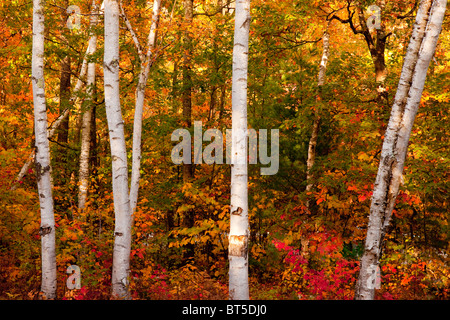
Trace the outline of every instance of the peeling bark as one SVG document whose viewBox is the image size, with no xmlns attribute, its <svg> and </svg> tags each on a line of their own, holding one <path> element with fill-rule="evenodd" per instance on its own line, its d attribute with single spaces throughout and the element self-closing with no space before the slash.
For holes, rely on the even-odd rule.
<svg viewBox="0 0 450 320">
<path fill-rule="evenodd" d="M 246 258 L 248 253 L 248 237 L 245 235 L 231 235 L 229 239 L 229 247 L 230 247 L 229 251 L 229 255 L 233 256 L 234 257 L 239 257 Z"/>
</svg>

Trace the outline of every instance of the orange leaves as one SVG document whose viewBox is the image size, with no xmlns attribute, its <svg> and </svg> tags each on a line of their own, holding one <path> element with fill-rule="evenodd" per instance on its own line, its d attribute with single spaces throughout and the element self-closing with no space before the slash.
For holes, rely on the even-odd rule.
<svg viewBox="0 0 450 320">
<path fill-rule="evenodd" d="M 358 200 L 359 202 L 363 202 L 368 198 L 367 195 L 368 194 L 364 194 L 362 195 L 358 195 Z"/>
<path fill-rule="evenodd" d="M 131 257 L 136 256 L 140 258 L 141 259 L 145 258 L 144 257 L 144 253 L 145 249 L 143 248 L 139 248 L 141 249 L 135 249 L 131 250 Z"/>
<path fill-rule="evenodd" d="M 253 245 L 251 248 L 250 252 L 253 258 L 257 260 L 263 255 L 267 252 L 266 251 L 262 246 L 257 245 Z"/>
<path fill-rule="evenodd" d="M 356 195 L 357 193 L 357 198 L 359 202 L 363 202 L 370 198 L 372 196 L 373 190 L 372 192 L 373 185 L 371 184 L 366 184 L 361 187 L 359 187 L 351 183 L 347 188 L 348 191 L 355 191 Z"/>
<path fill-rule="evenodd" d="M 397 203 L 402 202 L 406 203 L 410 206 L 415 205 L 417 206 L 422 204 L 422 202 L 419 196 L 412 194 L 411 194 L 407 191 L 400 190 L 398 195 L 397 198 Z"/>
</svg>

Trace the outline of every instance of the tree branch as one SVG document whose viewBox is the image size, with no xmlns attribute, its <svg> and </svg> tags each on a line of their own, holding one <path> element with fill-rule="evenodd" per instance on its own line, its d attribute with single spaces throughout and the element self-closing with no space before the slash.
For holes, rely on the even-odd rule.
<svg viewBox="0 0 450 320">
<path fill-rule="evenodd" d="M 136 34 L 131 24 L 126 15 L 122 5 L 122 1 L 119 1 L 119 5 L 121 13 L 122 14 L 120 14 L 125 23 L 127 28 L 130 33 L 136 48 L 141 62 L 143 62 L 145 58 L 145 55 L 143 54 L 142 47 Z"/>
<path fill-rule="evenodd" d="M 416 9 L 418 4 L 418 0 L 415 0 L 413 7 L 409 10 L 406 14 L 397 16 L 398 19 L 404 19 L 412 16 L 410 15 L 413 14 L 413 13 Z"/>
<path fill-rule="evenodd" d="M 335 12 L 337 12 L 343 9 L 343 8 L 334 11 L 332 16 L 330 17 L 326 16 L 328 21 L 337 20 L 342 23 L 345 24 L 349 24 L 349 25 L 351 29 L 354 34 L 359 34 L 363 33 L 363 30 L 357 30 L 357 28 L 353 23 L 353 17 L 355 13 L 350 10 L 351 5 L 351 1 L 347 1 L 347 6 L 346 8 L 348 13 L 348 17 L 347 19 L 343 19 L 336 15 Z"/>
</svg>

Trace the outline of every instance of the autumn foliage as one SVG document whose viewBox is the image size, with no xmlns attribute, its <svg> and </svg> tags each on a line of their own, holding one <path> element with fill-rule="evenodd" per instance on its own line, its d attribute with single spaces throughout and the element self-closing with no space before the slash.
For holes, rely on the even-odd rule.
<svg viewBox="0 0 450 320">
<path fill-rule="evenodd" d="M 251 299 L 353 299 L 364 242 L 371 196 L 390 107 L 378 101 L 372 61 L 364 39 L 352 33 L 348 25 L 335 20 L 330 25 L 330 57 L 321 100 L 317 100 L 317 75 L 321 52 L 321 40 L 328 12 L 339 12 L 344 18 L 346 1 L 272 1 L 252 0 L 252 21 L 250 34 L 248 112 L 249 128 L 280 129 L 280 170 L 275 176 L 260 176 L 260 165 L 249 165 L 249 259 Z M 193 179 L 187 183 L 183 181 L 183 168 L 171 163 L 171 132 L 183 126 L 181 98 L 182 92 L 183 35 L 187 29 L 193 38 L 192 63 L 192 120 L 203 121 L 204 128 L 231 129 L 231 63 L 233 24 L 232 5 L 222 0 L 223 10 L 217 10 L 218 1 L 196 0 L 194 21 L 189 25 L 184 21 L 180 1 L 164 1 L 157 43 L 158 53 L 151 67 L 144 108 L 143 147 L 139 200 L 133 219 L 130 288 L 133 299 L 228 299 L 228 244 L 230 193 L 230 165 L 195 165 Z M 449 137 L 450 47 L 449 21 L 447 17 L 428 78 L 410 142 L 401 189 L 393 215 L 392 226 L 385 240 L 381 262 L 381 286 L 375 299 L 450 299 L 449 243 L 450 181 Z M 0 299 L 39 299 L 40 277 L 39 204 L 33 166 L 14 190 L 10 188 L 33 147 L 33 107 L 30 81 L 31 29 L 31 2 L 20 0 L 2 3 L 0 7 L 0 251 Z M 85 105 L 71 106 L 67 141 L 61 142 L 55 137 L 50 141 L 55 209 L 58 286 L 57 299 L 111 299 L 111 275 L 114 234 L 114 213 L 111 183 L 111 161 L 103 96 L 102 52 L 94 58 L 97 64 L 95 127 L 92 136 L 91 168 L 88 200 L 84 212 L 77 208 L 77 179 L 80 149 L 80 116 Z M 60 59 L 64 56 L 70 56 L 73 88 L 87 44 L 88 19 L 83 17 L 79 31 L 66 31 L 61 14 L 68 1 L 55 1 L 46 4 L 46 83 L 49 125 L 59 116 Z M 389 103 L 393 98 L 414 16 L 398 19 L 415 1 L 386 1 L 385 22 L 391 33 L 385 54 L 389 73 L 385 82 Z M 131 150 L 134 97 L 137 82 L 138 58 L 132 39 L 121 22 L 121 99 L 128 150 Z M 128 17 L 143 43 L 148 33 L 151 11 L 144 0 L 122 1 Z M 321 120 L 312 192 L 306 192 L 306 159 L 315 107 L 320 110 Z M 78 265 L 81 270 L 81 289 L 69 290 L 66 285 L 68 265 Z M 90 1 L 71 1 L 87 13 Z M 99 25 L 99 48 L 103 48 L 102 29 Z"/>
</svg>

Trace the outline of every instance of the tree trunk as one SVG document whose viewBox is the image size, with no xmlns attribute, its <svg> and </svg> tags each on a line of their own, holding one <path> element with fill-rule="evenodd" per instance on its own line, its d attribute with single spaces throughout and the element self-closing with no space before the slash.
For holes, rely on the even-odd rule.
<svg viewBox="0 0 450 320">
<path fill-rule="evenodd" d="M 92 112 L 94 100 L 94 93 L 96 66 L 95 62 L 91 61 L 88 64 L 86 89 L 87 97 L 85 101 L 86 109 L 82 117 L 81 140 L 80 165 L 79 170 L 79 182 L 78 205 L 79 210 L 84 210 L 87 198 L 89 183 L 89 171 L 91 136 Z M 96 51 L 97 43 L 97 37 L 94 30 L 97 24 L 98 19 L 97 17 L 98 7 L 96 4 L 96 0 L 92 0 L 92 4 L 90 22 L 90 31 L 89 50 L 87 53 L 90 60 L 91 60 Z"/>
<path fill-rule="evenodd" d="M 87 70 L 87 53 L 90 49 L 89 50 L 89 46 L 83 60 L 82 65 L 78 79 L 70 99 L 70 105 L 76 102 L 78 94 L 82 87 L 83 83 L 82 79 L 84 78 Z M 15 190 L 17 188 L 19 181 L 21 181 L 34 161 L 35 157 L 35 149 L 30 154 L 27 160 L 21 169 L 19 173 L 11 186 L 11 190 Z M 66 108 L 62 114 L 56 119 L 48 130 L 48 139 L 52 138 L 62 124 L 68 117 L 70 113 L 70 108 Z"/>
<path fill-rule="evenodd" d="M 229 298 L 232 300 L 249 300 L 248 274 L 248 240 L 249 234 L 248 211 L 248 194 L 247 151 L 247 85 L 248 63 L 250 16 L 250 0 L 239 0 L 236 2 L 233 56 L 232 89 L 232 151 L 231 174 L 231 192 L 229 248 L 228 254 L 229 260 Z"/>
<path fill-rule="evenodd" d="M 364 36 L 366 42 L 374 65 L 375 79 L 377 86 L 377 92 L 378 94 L 377 99 L 379 104 L 387 103 L 387 93 L 385 87 L 385 82 L 388 72 L 385 60 L 385 48 L 388 35 L 386 35 L 384 24 L 382 22 L 373 37 L 367 25 L 367 21 L 365 19 L 362 5 L 359 3 L 357 8 L 360 26 L 361 26 L 361 32 Z M 385 8 L 385 1 L 383 0 L 377 2 L 380 16 L 381 16 Z"/>
<path fill-rule="evenodd" d="M 97 133 L 96 118 L 97 102 L 98 104 L 97 97 L 97 85 L 95 85 L 94 88 L 94 97 L 95 101 L 92 108 L 91 116 L 92 116 L 91 120 L 90 143 L 90 155 L 89 160 L 90 174 L 95 176 L 97 172 L 97 167 L 99 166 L 97 146 Z"/>
<path fill-rule="evenodd" d="M 186 128 L 190 128 L 192 124 L 191 114 L 192 110 L 192 87 L 191 66 L 192 44 L 192 39 L 189 28 L 191 26 L 193 19 L 193 0 L 183 0 L 184 12 L 184 20 L 186 24 L 186 30 L 184 33 L 183 47 L 184 51 L 183 56 L 183 62 L 182 71 L 183 75 L 182 96 L 183 120 Z M 183 178 L 184 182 L 191 180 L 193 173 L 193 167 L 192 163 L 183 163 Z"/>
<path fill-rule="evenodd" d="M 136 91 L 135 111 L 133 133 L 132 169 L 131 177 L 130 196 L 131 213 L 133 214 L 137 205 L 140 176 L 141 154 L 142 127 L 143 110 L 145 95 L 145 91 L 151 64 L 156 43 L 156 37 L 159 18 L 161 0 L 154 0 L 153 9 L 152 22 L 148 38 L 148 50 L 146 55 L 141 63 L 138 83 Z"/>
<path fill-rule="evenodd" d="M 119 9 L 118 0 L 104 0 L 104 39 L 105 44 L 104 53 L 104 84 L 105 104 L 109 133 L 112 164 L 112 179 L 114 203 L 115 220 L 113 262 L 112 273 L 112 296 L 116 299 L 129 299 L 129 283 L 131 236 L 131 221 L 130 206 L 128 190 L 128 179 L 127 154 L 125 141 L 124 126 L 121 110 L 119 90 Z"/>
<path fill-rule="evenodd" d="M 309 143 L 307 161 L 307 183 L 306 190 L 307 192 L 311 191 L 313 186 L 312 179 L 313 178 L 312 171 L 315 162 L 316 152 L 316 148 L 319 130 L 320 124 L 320 117 L 318 105 L 321 103 L 321 88 L 324 83 L 325 79 L 326 69 L 327 64 L 329 55 L 329 41 L 328 24 L 325 31 L 323 35 L 323 52 L 319 68 L 318 79 L 318 86 L 317 105 L 314 112 L 314 120 L 313 124 L 311 137 Z M 307 203 L 309 209 L 309 200 Z"/>
<path fill-rule="evenodd" d="M 70 101 L 71 79 L 71 59 L 69 55 L 65 55 L 61 60 L 60 67 L 61 65 L 60 84 L 60 102 L 59 111 L 62 115 L 66 109 L 70 107 Z M 67 116 L 62 122 L 58 131 L 58 142 L 64 144 L 68 144 L 69 119 Z M 66 10 L 62 10 L 62 23 L 66 23 L 69 16 Z M 69 6 L 69 0 L 64 0 L 64 6 L 67 7 Z M 64 31 L 61 39 L 67 42 Z M 66 156 L 62 156 L 62 160 L 65 161 Z"/>
<path fill-rule="evenodd" d="M 182 86 L 181 90 L 182 102 L 183 126 L 189 130 L 192 126 L 192 67 L 191 63 L 192 53 L 192 43 L 191 28 L 193 20 L 193 14 L 194 0 L 183 0 L 184 16 L 185 29 L 184 33 L 183 44 L 182 75 Z M 183 183 L 186 184 L 192 180 L 194 173 L 194 167 L 191 159 L 190 163 L 183 163 L 182 167 L 183 169 Z M 182 221 L 182 226 L 185 228 L 192 228 L 195 223 L 195 210 L 188 210 L 183 214 Z M 187 243 L 183 255 L 183 260 L 186 261 L 193 258 L 195 252 L 193 243 Z"/>
<path fill-rule="evenodd" d="M 41 237 L 41 263 L 42 269 L 41 298 L 48 299 L 56 299 L 56 262 L 55 239 L 55 225 L 52 193 L 50 171 L 50 154 L 48 137 L 47 132 L 47 116 L 45 92 L 44 67 L 44 14 L 43 1 L 39 0 L 33 0 L 33 28 L 32 51 L 32 86 L 33 90 L 35 139 L 35 158 L 37 183 L 40 205 L 41 221 L 39 233 Z"/>
<path fill-rule="evenodd" d="M 71 78 L 71 60 L 69 56 L 65 56 L 61 61 L 60 91 L 60 105 L 59 110 L 62 115 L 66 109 L 70 107 L 70 100 Z M 69 119 L 67 116 L 62 122 L 58 131 L 58 142 L 64 144 L 68 144 Z"/>
<path fill-rule="evenodd" d="M 430 61 L 433 57 L 441 29 L 447 1 L 443 0 L 421 0 L 413 31 L 404 61 L 401 75 L 391 113 L 382 148 L 378 172 L 375 182 L 371 205 L 364 253 L 361 259 L 359 276 L 355 291 L 355 299 L 362 300 L 374 299 L 376 278 L 379 273 L 379 263 L 384 237 L 387 232 L 401 181 L 405 158 L 410 135 L 421 97 Z"/>
<path fill-rule="evenodd" d="M 388 100 L 387 92 L 385 88 L 385 80 L 388 73 L 386 66 L 384 53 L 387 39 L 390 34 L 386 34 L 384 25 L 382 22 L 381 16 L 384 11 L 385 5 L 385 0 L 379 0 L 375 6 L 376 10 L 376 15 L 380 20 L 374 36 L 371 32 L 364 15 L 364 6 L 360 1 L 356 1 L 355 5 L 356 7 L 356 11 L 359 21 L 359 29 L 354 25 L 353 18 L 354 12 L 351 13 L 350 9 L 353 5 L 352 1 L 347 1 L 348 20 L 340 18 L 336 15 L 331 16 L 331 20 L 335 19 L 343 23 L 348 23 L 350 26 L 354 34 L 361 34 L 363 35 L 369 49 L 374 66 L 375 72 L 375 79 L 377 86 L 377 90 L 378 94 L 377 99 L 378 103 L 382 104 L 386 104 Z"/>
</svg>

